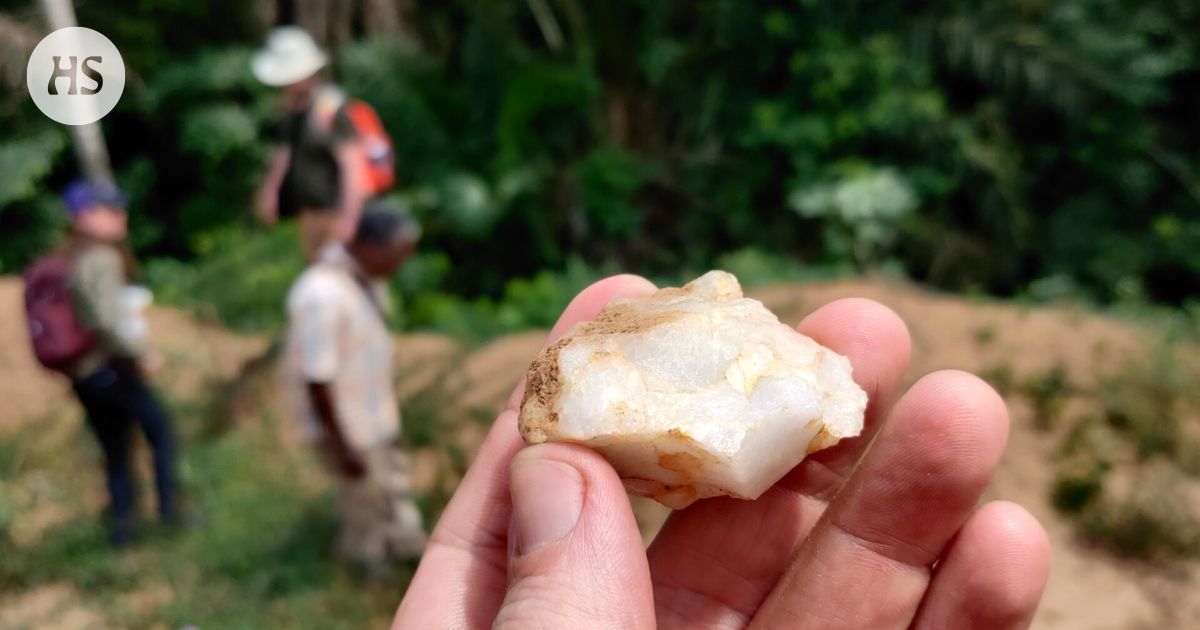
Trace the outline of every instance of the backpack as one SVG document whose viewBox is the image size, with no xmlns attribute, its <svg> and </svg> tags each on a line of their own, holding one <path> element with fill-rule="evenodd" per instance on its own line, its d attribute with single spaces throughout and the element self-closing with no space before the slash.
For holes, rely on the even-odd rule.
<svg viewBox="0 0 1200 630">
<path fill-rule="evenodd" d="M 319 131 L 326 134 L 331 132 L 335 115 L 342 107 L 359 138 L 360 155 L 358 168 L 361 179 L 364 183 L 370 196 L 382 193 L 391 188 L 395 181 L 393 143 L 383 126 L 375 110 L 364 101 L 350 98 L 341 90 L 332 86 L 324 86 L 318 90 L 311 110 L 314 124 Z"/>
<path fill-rule="evenodd" d="M 46 368 L 57 371 L 66 372 L 97 345 L 97 339 L 93 332 L 81 325 L 76 315 L 68 289 L 73 261 L 67 254 L 51 254 L 38 260 L 26 270 L 23 276 L 25 284 L 24 301 L 30 339 L 35 357 Z"/>
</svg>

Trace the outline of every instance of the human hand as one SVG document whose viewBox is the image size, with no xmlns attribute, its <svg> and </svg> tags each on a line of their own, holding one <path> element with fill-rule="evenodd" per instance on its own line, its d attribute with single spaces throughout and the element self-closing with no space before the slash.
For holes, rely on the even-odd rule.
<svg viewBox="0 0 1200 630">
<path fill-rule="evenodd" d="M 396 614 L 392 628 L 506 627 L 735 628 L 1019 628 L 1028 626 L 1042 594 L 1049 566 L 1049 542 L 1039 523 L 1020 506 L 1002 501 L 976 505 L 1005 447 L 1008 420 L 1004 403 L 984 381 L 963 372 L 941 371 L 925 376 L 900 396 L 898 390 L 911 353 L 905 324 L 889 309 L 866 299 L 846 299 L 831 303 L 804 318 L 797 329 L 852 360 L 855 379 L 870 395 L 863 435 L 810 456 L 755 502 L 714 497 L 672 514 L 648 550 L 644 549 L 624 488 L 609 463 L 582 446 L 554 443 L 524 447 L 515 425 L 524 383 L 512 394 L 434 530 L 420 566 Z M 655 287 L 636 276 L 616 276 L 589 286 L 572 301 L 550 335 L 552 341 L 579 321 L 591 319 L 612 297 L 646 295 Z"/>
<path fill-rule="evenodd" d="M 361 455 L 351 448 L 347 446 L 335 449 L 335 458 L 339 472 L 348 479 L 355 480 L 362 479 L 366 474 L 366 464 Z"/>
<path fill-rule="evenodd" d="M 137 370 L 142 376 L 147 378 L 152 376 L 162 369 L 165 363 L 162 354 L 156 351 L 150 351 L 138 358 L 136 364 Z"/>
<path fill-rule="evenodd" d="M 274 225 L 278 220 L 278 192 L 273 190 L 263 190 L 258 193 L 256 199 L 255 212 L 258 219 L 266 225 Z"/>
</svg>

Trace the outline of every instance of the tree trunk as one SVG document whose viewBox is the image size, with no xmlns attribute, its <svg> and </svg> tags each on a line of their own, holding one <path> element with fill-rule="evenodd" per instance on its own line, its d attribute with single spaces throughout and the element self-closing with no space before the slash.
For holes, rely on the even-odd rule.
<svg viewBox="0 0 1200 630">
<path fill-rule="evenodd" d="M 111 165 L 100 124 L 96 122 L 85 125 L 75 125 L 69 126 L 73 146 L 82 171 L 87 179 L 93 181 L 112 180 Z M 73 4 L 68 0 L 41 0 L 42 9 L 50 30 L 52 31 L 77 25 Z"/>
</svg>

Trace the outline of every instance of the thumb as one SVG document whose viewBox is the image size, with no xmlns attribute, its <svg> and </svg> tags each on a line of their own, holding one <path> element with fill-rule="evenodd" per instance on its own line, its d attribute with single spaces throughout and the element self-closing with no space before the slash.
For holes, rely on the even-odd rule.
<svg viewBox="0 0 1200 630">
<path fill-rule="evenodd" d="M 554 627 L 571 628 L 653 628 L 655 624 L 652 588 L 643 544 L 624 488 L 611 466 L 599 455 L 583 447 L 559 443 L 530 446 L 517 453 L 510 464 L 510 488 L 514 513 L 509 534 L 509 587 L 493 627 L 502 628 Z"/>
</svg>

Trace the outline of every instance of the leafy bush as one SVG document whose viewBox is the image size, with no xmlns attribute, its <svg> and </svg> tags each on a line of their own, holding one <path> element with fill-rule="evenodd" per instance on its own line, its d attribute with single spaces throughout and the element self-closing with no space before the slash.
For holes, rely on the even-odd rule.
<svg viewBox="0 0 1200 630">
<path fill-rule="evenodd" d="M 797 260 L 770 252 L 755 248 L 745 248 L 719 255 L 716 259 L 714 268 L 725 270 L 737 276 L 742 285 L 747 287 L 773 283 L 792 282 L 824 275 L 827 270 L 807 268 Z"/>
<path fill-rule="evenodd" d="M 642 190 L 647 181 L 655 176 L 655 166 L 626 151 L 610 148 L 600 148 L 592 151 L 580 161 L 577 172 L 579 183 L 579 197 L 589 221 L 597 237 L 605 239 L 627 239 L 637 234 L 644 216 L 644 211 L 636 202 L 635 196 Z"/>
<path fill-rule="evenodd" d="M 52 193 L 42 190 L 41 183 L 53 167 L 55 161 L 66 146 L 64 133 L 48 130 L 25 138 L 0 144 L 0 209 L 0 222 L 3 226 L 3 234 L 0 238 L 0 273 L 12 273 L 18 271 L 38 254 L 51 247 L 66 223 L 64 209 Z M 2 238 L 11 235 L 20 238 Z"/>
<path fill-rule="evenodd" d="M 892 168 L 869 168 L 857 168 L 832 184 L 817 184 L 792 191 L 789 196 L 789 206 L 805 218 L 826 218 L 826 245 L 833 253 L 856 260 L 861 266 L 870 266 L 878 263 L 886 248 L 892 246 L 898 237 L 900 222 L 918 206 L 918 200 L 911 186 Z"/>
<path fill-rule="evenodd" d="M 1093 458 L 1078 458 L 1073 466 L 1062 467 L 1055 479 L 1051 494 L 1051 503 L 1058 510 L 1065 513 L 1079 513 L 1101 497 L 1107 473 L 1111 470 L 1111 466 L 1107 461 Z"/>
<path fill-rule="evenodd" d="M 269 231 L 249 231 L 232 229 L 204 237 L 196 245 L 203 254 L 190 264 L 168 259 L 151 260 L 145 267 L 145 278 L 160 300 L 185 307 L 205 318 L 235 330 L 248 331 L 277 330 L 283 326 L 285 319 L 284 301 L 288 288 L 302 270 L 304 264 L 295 231 L 291 225 Z"/>
<path fill-rule="evenodd" d="M 1014 391 L 1015 385 L 1015 378 L 1011 364 L 1000 363 L 986 368 L 978 374 L 979 376 L 986 381 L 1002 396 L 1007 396 Z"/>
<path fill-rule="evenodd" d="M 551 45 L 524 1 L 424 3 L 396 29 L 352 12 L 323 15 L 320 34 L 337 33 L 332 74 L 350 93 L 372 102 L 396 144 L 399 192 L 426 225 L 426 247 L 447 257 L 438 290 L 468 300 L 501 301 L 508 280 L 566 271 L 570 260 L 662 277 L 713 267 L 723 253 L 754 249 L 825 268 L 890 266 L 939 287 L 1004 294 L 1181 304 L 1200 290 L 1200 223 L 1195 214 L 1200 167 L 1186 139 L 1200 133 L 1188 99 L 1198 75 L 1194 33 L 1200 11 L 1157 3 L 1074 1 L 980 7 L 957 0 L 916 11 L 903 3 L 852 13 L 830 0 L 779 6 L 705 0 L 696 5 L 621 1 L 599 8 L 571 2 L 549 9 L 565 35 Z M 132 191 L 133 244 L 140 256 L 193 260 L 211 235 L 240 224 L 261 171 L 278 99 L 249 75 L 248 57 L 267 25 L 251 5 L 221 0 L 201 6 L 153 0 L 141 12 L 115 11 L 103 1 L 80 8 L 81 18 L 115 37 L 136 80 L 104 125 L 118 180 Z M 13 97 L 0 110 L 0 270 L 14 271 L 49 244 L 62 221 L 52 195 L 76 174 L 65 140 L 32 105 Z"/>
<path fill-rule="evenodd" d="M 1033 404 L 1035 417 L 1035 424 L 1039 429 L 1046 430 L 1054 426 L 1069 396 L 1073 394 L 1075 389 L 1068 379 L 1065 367 L 1059 364 L 1051 367 L 1043 372 L 1031 375 L 1021 383 L 1020 391 L 1030 399 Z"/>
<path fill-rule="evenodd" d="M 1195 446 L 1185 442 L 1184 423 L 1200 418 L 1200 400 L 1195 391 L 1197 373 L 1180 357 L 1171 341 L 1165 339 L 1143 359 L 1127 363 L 1116 373 L 1099 384 L 1097 394 L 1110 424 L 1128 434 L 1136 445 L 1140 457 L 1146 457 L 1161 453 L 1179 461 L 1195 451 Z"/>
<path fill-rule="evenodd" d="M 286 320 L 285 300 L 288 289 L 304 267 L 294 226 L 285 223 L 279 229 L 265 230 L 230 229 L 205 236 L 195 244 L 201 254 L 189 264 L 170 259 L 153 259 L 144 267 L 145 278 L 160 301 L 184 307 L 201 317 L 238 331 L 268 331 L 282 329 Z M 404 265 L 391 285 L 397 308 L 395 325 L 410 329 L 432 330 L 471 340 L 484 340 L 510 331 L 549 327 L 576 294 L 603 274 L 575 258 L 563 272 L 544 271 L 529 278 L 513 278 L 506 283 L 500 298 L 466 299 L 444 292 L 443 285 L 451 265 L 444 252 L 429 250 L 420 252 Z"/>
<path fill-rule="evenodd" d="M 1079 522 L 1083 532 L 1090 538 L 1124 555 L 1151 560 L 1176 560 L 1182 557 L 1193 557 L 1200 551 L 1200 524 L 1190 512 L 1186 501 L 1181 500 L 1184 495 L 1178 487 L 1179 479 L 1169 475 L 1146 475 L 1136 481 L 1125 496 L 1094 503 L 1079 514 Z"/>
<path fill-rule="evenodd" d="M 467 300 L 440 292 L 418 294 L 405 300 L 409 306 L 406 322 L 409 328 L 434 330 L 469 340 L 481 341 L 500 334 L 531 328 L 547 328 L 553 325 L 559 315 L 575 295 L 588 285 L 601 277 L 600 273 L 576 259 L 570 262 L 563 273 L 544 271 L 531 278 L 514 278 L 507 283 L 500 300 L 481 298 Z"/>
<path fill-rule="evenodd" d="M 1081 417 L 1063 437 L 1059 466 L 1050 499 L 1055 507 L 1075 522 L 1084 536 L 1123 555 L 1152 560 L 1163 560 L 1200 554 L 1200 522 L 1190 506 L 1188 487 L 1199 472 L 1197 450 L 1189 436 L 1195 435 L 1194 369 L 1177 359 L 1175 349 L 1168 337 L 1143 358 L 1128 362 L 1108 377 L 1100 380 L 1092 393 L 1103 410 L 1102 418 Z M 1047 394 L 1062 391 L 1065 381 L 1056 377 L 1037 380 L 1047 402 L 1056 398 Z"/>
</svg>

